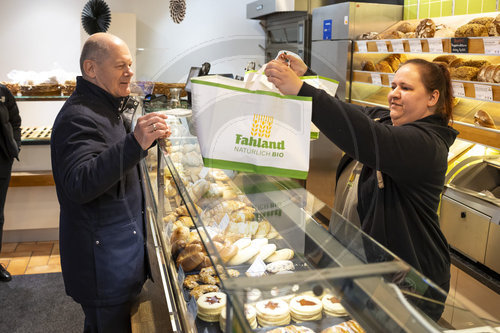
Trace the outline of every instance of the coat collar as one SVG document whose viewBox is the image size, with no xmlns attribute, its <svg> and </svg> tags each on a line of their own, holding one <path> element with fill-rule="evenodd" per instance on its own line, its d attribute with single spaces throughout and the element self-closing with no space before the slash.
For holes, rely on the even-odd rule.
<svg viewBox="0 0 500 333">
<path fill-rule="evenodd" d="M 77 77 L 76 93 L 94 96 L 98 100 L 105 101 L 109 103 L 114 113 L 119 115 L 123 112 L 125 103 L 128 97 L 115 97 L 100 87 L 85 79 L 81 76 Z"/>
</svg>

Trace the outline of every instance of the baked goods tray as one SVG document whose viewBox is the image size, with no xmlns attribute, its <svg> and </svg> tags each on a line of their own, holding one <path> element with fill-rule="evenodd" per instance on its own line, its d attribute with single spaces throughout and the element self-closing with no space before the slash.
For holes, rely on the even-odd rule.
<svg viewBox="0 0 500 333">
<path fill-rule="evenodd" d="M 52 128 L 50 127 L 21 127 L 21 140 L 23 144 L 31 145 L 38 144 L 46 144 L 50 143 L 50 140 Z"/>
</svg>

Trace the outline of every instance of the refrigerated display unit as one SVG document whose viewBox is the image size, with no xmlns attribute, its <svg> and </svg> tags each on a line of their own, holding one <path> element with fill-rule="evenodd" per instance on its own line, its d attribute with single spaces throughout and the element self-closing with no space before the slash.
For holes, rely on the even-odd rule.
<svg viewBox="0 0 500 333">
<path fill-rule="evenodd" d="M 312 10 L 311 60 L 310 68 L 318 74 L 339 81 L 337 96 L 340 100 L 350 101 L 350 84 L 352 72 L 351 68 L 353 44 L 356 36 L 366 32 L 373 31 L 380 32 L 402 19 L 403 15 L 403 6 L 399 5 L 356 2 L 345 2 L 316 8 Z M 310 158 L 310 170 L 306 185 L 306 188 L 329 206 L 333 206 L 336 170 L 342 153 L 328 138 L 320 134 L 319 139 L 311 143 Z M 326 207 L 321 213 L 324 217 L 329 218 L 331 213 Z"/>
</svg>

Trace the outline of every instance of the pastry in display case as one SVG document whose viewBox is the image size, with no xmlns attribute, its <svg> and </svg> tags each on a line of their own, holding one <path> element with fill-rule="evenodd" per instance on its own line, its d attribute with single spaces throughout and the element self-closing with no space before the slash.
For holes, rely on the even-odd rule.
<svg viewBox="0 0 500 333">
<path fill-rule="evenodd" d="M 164 288 L 171 291 L 170 302 L 175 308 L 178 332 L 353 332 L 444 331 L 432 318 L 438 317 L 448 303 L 444 292 L 338 215 L 332 216 L 330 223 L 334 225 L 330 234 L 315 215 L 324 205 L 293 180 L 283 178 L 208 168 L 204 167 L 190 117 L 168 117 L 174 135 L 158 145 L 156 153 L 150 153 L 143 167 L 147 177 L 147 190 L 154 202 L 148 203 L 148 209 L 156 208 L 154 226 L 161 249 L 166 284 Z M 476 327 L 486 325 L 470 314 L 470 323 Z"/>
</svg>

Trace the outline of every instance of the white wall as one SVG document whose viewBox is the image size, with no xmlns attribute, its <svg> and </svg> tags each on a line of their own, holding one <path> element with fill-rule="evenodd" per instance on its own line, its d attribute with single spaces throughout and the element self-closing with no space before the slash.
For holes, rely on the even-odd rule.
<svg viewBox="0 0 500 333">
<path fill-rule="evenodd" d="M 264 60 L 264 52 L 258 45 L 264 45 L 264 33 L 258 21 L 246 19 L 246 4 L 252 0 L 187 0 L 187 7 L 185 19 L 181 24 L 175 24 L 169 16 L 169 0 L 105 0 L 113 13 L 132 13 L 136 15 L 136 63 L 136 80 L 156 80 L 168 82 L 184 82 L 191 66 L 199 65 L 208 60 L 212 65 L 211 73 L 231 73 L 243 76 L 245 64 L 252 60 L 262 64 Z M 0 80 L 7 80 L 7 73 L 14 69 L 23 70 L 44 71 L 61 68 L 67 71 L 79 73 L 80 33 L 80 15 L 86 0 L 18 0 L 14 1 L 2 1 L 0 16 L 0 40 L 2 47 L 0 54 Z"/>
</svg>

